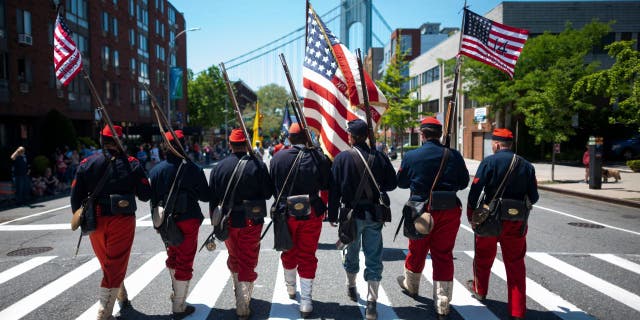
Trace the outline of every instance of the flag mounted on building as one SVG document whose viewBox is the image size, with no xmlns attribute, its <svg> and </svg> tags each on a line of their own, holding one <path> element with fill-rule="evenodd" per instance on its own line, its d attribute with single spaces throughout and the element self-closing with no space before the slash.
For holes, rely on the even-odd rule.
<svg viewBox="0 0 640 320">
<path fill-rule="evenodd" d="M 460 50 L 460 54 L 462 54 L 503 71 L 513 78 L 514 70 L 517 61 L 528 37 L 528 31 L 501 24 L 479 15 L 465 8 L 464 13 L 464 18 L 463 31 Z"/>
<path fill-rule="evenodd" d="M 82 58 L 80 52 L 72 38 L 72 32 L 66 25 L 64 17 L 58 12 L 53 34 L 54 43 L 53 47 L 54 49 L 53 56 L 55 73 L 57 78 L 63 86 L 67 86 L 82 68 Z"/>
<path fill-rule="evenodd" d="M 361 81 L 356 57 L 325 25 L 310 5 L 307 14 L 305 59 L 303 65 L 303 80 L 304 114 L 310 127 L 319 131 L 321 144 L 325 152 L 333 159 L 340 151 L 349 149 L 348 136 L 346 129 L 347 122 L 357 118 L 366 119 Z M 372 108 L 372 119 L 374 127 L 379 121 L 382 114 L 386 111 L 387 101 L 383 94 L 376 86 L 369 76 L 365 71 L 366 88 Z"/>
</svg>

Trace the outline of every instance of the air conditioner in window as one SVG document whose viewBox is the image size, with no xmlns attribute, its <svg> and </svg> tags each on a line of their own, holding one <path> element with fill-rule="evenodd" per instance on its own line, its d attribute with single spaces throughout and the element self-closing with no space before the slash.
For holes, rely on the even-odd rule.
<svg viewBox="0 0 640 320">
<path fill-rule="evenodd" d="M 18 34 L 18 43 L 23 45 L 27 45 L 31 46 L 32 44 L 32 36 L 29 34 Z"/>
<path fill-rule="evenodd" d="M 19 83 L 19 89 L 21 93 L 28 93 L 29 91 L 29 84 L 26 82 L 23 82 Z"/>
</svg>

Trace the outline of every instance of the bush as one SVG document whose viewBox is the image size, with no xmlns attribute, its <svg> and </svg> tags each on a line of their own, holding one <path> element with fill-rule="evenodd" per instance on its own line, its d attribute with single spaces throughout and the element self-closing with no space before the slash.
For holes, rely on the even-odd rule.
<svg viewBox="0 0 640 320">
<path fill-rule="evenodd" d="M 405 153 L 409 151 L 411 151 L 417 149 L 421 147 L 420 145 L 416 145 L 414 146 L 404 146 L 403 149 Z"/>
<path fill-rule="evenodd" d="M 640 172 L 640 160 L 630 160 L 626 162 L 626 165 L 634 172 Z"/>
<path fill-rule="evenodd" d="M 37 176 L 38 175 L 44 175 L 44 172 L 46 168 L 50 167 L 50 163 L 49 159 L 45 156 L 41 155 L 39 155 L 34 158 L 32 167 L 33 169 L 33 174 Z"/>
</svg>

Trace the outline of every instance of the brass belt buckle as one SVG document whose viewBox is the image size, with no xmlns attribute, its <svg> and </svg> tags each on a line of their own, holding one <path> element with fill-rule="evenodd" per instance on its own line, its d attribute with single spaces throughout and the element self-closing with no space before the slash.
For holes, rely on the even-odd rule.
<svg viewBox="0 0 640 320">
<path fill-rule="evenodd" d="M 119 200 L 117 204 L 119 208 L 124 208 L 128 207 L 130 203 L 128 202 L 130 201 L 124 200 Z"/>
</svg>

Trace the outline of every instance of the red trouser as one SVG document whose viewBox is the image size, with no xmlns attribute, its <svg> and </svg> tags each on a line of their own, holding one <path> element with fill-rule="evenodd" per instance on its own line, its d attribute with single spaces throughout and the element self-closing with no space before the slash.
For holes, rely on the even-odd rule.
<svg viewBox="0 0 640 320">
<path fill-rule="evenodd" d="M 185 281 L 191 280 L 193 269 L 193 263 L 197 248 L 198 233 L 201 222 L 200 219 L 194 218 L 176 222 L 177 225 L 182 232 L 184 237 L 183 242 L 177 246 L 169 246 L 167 251 L 168 257 L 166 260 L 166 266 L 171 269 L 175 269 L 175 276 L 176 280 Z"/>
<path fill-rule="evenodd" d="M 246 221 L 246 227 L 240 228 L 229 227 L 229 237 L 225 242 L 229 255 L 227 262 L 227 266 L 232 273 L 238 273 L 238 278 L 240 282 L 254 282 L 257 278 L 257 273 L 253 270 L 257 267 L 260 247 L 260 237 L 263 224 L 254 225 L 252 221 L 248 219 Z"/>
<path fill-rule="evenodd" d="M 434 228 L 428 236 L 422 239 L 416 240 L 409 240 L 409 252 L 405 260 L 405 268 L 415 273 L 420 273 L 423 271 L 427 255 L 430 250 L 433 270 L 432 277 L 434 281 L 452 281 L 454 272 L 453 257 L 452 251 L 454 247 L 456 236 L 460 226 L 461 208 L 452 208 L 454 209 L 434 211 L 431 213 L 434 221 Z"/>
<path fill-rule="evenodd" d="M 103 273 L 103 278 L 101 283 L 101 287 L 108 288 L 119 288 L 125 277 L 134 236 L 136 223 L 135 216 L 126 216 L 119 215 L 115 216 L 97 216 L 97 229 L 90 234 L 91 243 L 96 256 L 100 262 Z"/>
<path fill-rule="evenodd" d="M 486 296 L 488 289 L 489 279 L 491 268 L 495 258 L 497 249 L 497 242 L 500 242 L 507 278 L 509 311 L 510 310 L 512 316 L 524 318 L 526 310 L 526 275 L 524 258 L 526 253 L 526 230 L 524 235 L 521 235 L 522 222 L 507 221 L 503 221 L 501 234 L 497 237 L 475 237 L 474 280 L 474 289 L 479 295 Z"/>
<path fill-rule="evenodd" d="M 313 209 L 308 220 L 298 220 L 294 217 L 289 217 L 287 222 L 293 241 L 293 247 L 280 255 L 284 269 L 293 269 L 297 267 L 298 273 L 301 278 L 314 279 L 317 267 L 318 260 L 315 255 L 322 227 L 322 221 L 324 216 L 317 217 Z"/>
</svg>

